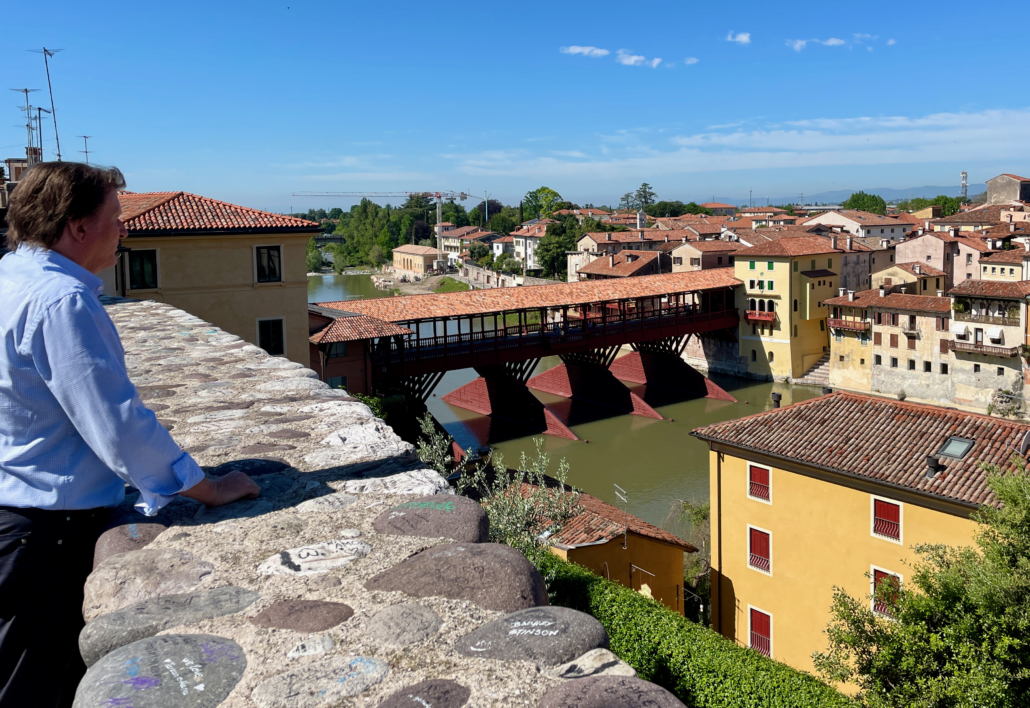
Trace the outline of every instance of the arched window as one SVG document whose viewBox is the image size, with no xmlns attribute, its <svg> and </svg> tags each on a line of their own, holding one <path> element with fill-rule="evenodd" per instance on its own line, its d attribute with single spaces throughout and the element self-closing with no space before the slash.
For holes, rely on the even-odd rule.
<svg viewBox="0 0 1030 708">
<path fill-rule="evenodd" d="M 757 310 L 756 301 L 755 299 L 750 299 L 749 302 L 749 307 L 748 309 L 752 311 L 756 311 Z"/>
<path fill-rule="evenodd" d="M 769 351 L 768 354 L 768 360 L 771 364 L 772 363 L 774 359 L 774 355 L 773 351 Z"/>
<path fill-rule="evenodd" d="M 765 302 L 764 300 L 759 300 L 758 303 L 758 311 L 760 312 L 764 312 L 766 311 Z"/>
<path fill-rule="evenodd" d="M 794 312 L 798 312 L 798 300 L 794 298 L 793 305 L 793 310 Z"/>
<path fill-rule="evenodd" d="M 770 300 L 767 305 L 767 311 L 771 313 L 775 311 L 774 301 Z"/>
<path fill-rule="evenodd" d="M 751 353 L 751 358 L 752 362 L 756 362 L 757 360 L 757 350 L 753 349 Z"/>
</svg>

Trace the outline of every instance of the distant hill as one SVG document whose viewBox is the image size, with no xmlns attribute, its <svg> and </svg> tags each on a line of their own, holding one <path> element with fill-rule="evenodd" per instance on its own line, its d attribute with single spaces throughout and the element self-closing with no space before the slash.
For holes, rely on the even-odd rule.
<svg viewBox="0 0 1030 708">
<path fill-rule="evenodd" d="M 878 195 L 888 202 L 907 199 L 915 197 L 932 198 L 939 195 L 954 197 L 961 195 L 961 186 L 925 186 L 902 189 L 888 188 L 861 188 L 829 191 L 803 195 L 806 203 L 838 204 L 848 198 L 853 193 L 859 191 Z M 746 205 L 748 201 L 747 197 L 733 197 L 717 196 L 714 201 L 738 205 Z M 768 204 L 796 203 L 798 198 L 797 194 L 791 196 L 769 197 Z M 986 184 L 969 184 L 968 195 L 971 197 L 986 191 Z M 766 197 L 753 197 L 756 206 L 766 205 Z M 709 201 L 711 197 L 694 200 L 699 203 Z"/>
</svg>

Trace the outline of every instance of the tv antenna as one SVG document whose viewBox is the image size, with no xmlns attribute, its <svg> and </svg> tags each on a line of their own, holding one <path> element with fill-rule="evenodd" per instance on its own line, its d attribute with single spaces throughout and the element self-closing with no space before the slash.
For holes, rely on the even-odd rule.
<svg viewBox="0 0 1030 708">
<path fill-rule="evenodd" d="M 619 500 L 623 503 L 624 519 L 624 538 L 622 547 L 625 551 L 627 547 L 628 521 L 628 493 L 617 484 L 613 484 L 615 489 L 615 493 Z"/>
<path fill-rule="evenodd" d="M 22 89 L 10 89 L 13 91 L 23 93 L 25 97 L 25 107 L 19 110 L 24 110 L 26 114 L 27 146 L 26 156 L 30 167 L 38 161 L 35 157 L 35 146 L 33 122 L 31 112 L 32 108 L 29 101 L 29 93 L 38 91 L 39 89 L 20 88 Z"/>
<path fill-rule="evenodd" d="M 78 152 L 86 154 L 85 155 L 86 164 L 89 164 L 88 154 L 89 156 L 88 145 L 88 139 L 94 136 L 79 135 L 81 136 L 76 137 L 82 137 L 84 141 L 84 150 Z"/>
<path fill-rule="evenodd" d="M 55 107 L 49 70 L 48 60 L 53 57 L 56 53 L 62 51 L 62 49 L 49 49 L 44 46 L 41 50 L 28 50 L 37 53 L 41 53 L 44 57 L 49 92 L 51 103 L 51 109 L 49 112 L 53 119 L 55 131 L 55 136 L 56 148 L 55 152 L 57 161 L 61 161 L 61 154 Z"/>
<path fill-rule="evenodd" d="M 43 146 L 42 125 L 41 114 L 45 112 L 51 115 L 51 111 L 38 106 L 36 107 L 37 115 L 36 119 L 37 133 L 37 141 L 40 159 L 42 161 L 43 153 Z"/>
</svg>

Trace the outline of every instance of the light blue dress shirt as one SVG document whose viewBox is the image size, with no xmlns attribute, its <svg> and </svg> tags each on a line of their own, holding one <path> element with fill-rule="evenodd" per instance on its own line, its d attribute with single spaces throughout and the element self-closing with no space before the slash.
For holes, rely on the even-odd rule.
<svg viewBox="0 0 1030 708">
<path fill-rule="evenodd" d="M 0 506 L 62 510 L 117 506 L 124 498 L 126 482 L 142 492 L 135 508 L 151 516 L 178 493 L 203 480 L 204 472 L 188 454 L 183 452 L 140 399 L 126 371 L 123 348 L 116 328 L 99 300 L 103 280 L 58 253 L 23 245 L 0 261 Z"/>
</svg>

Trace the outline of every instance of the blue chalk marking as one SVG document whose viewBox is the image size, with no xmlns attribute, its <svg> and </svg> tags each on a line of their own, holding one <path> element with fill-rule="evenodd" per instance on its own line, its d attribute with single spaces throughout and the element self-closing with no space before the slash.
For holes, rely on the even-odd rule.
<svg viewBox="0 0 1030 708">
<path fill-rule="evenodd" d="M 132 523 L 128 525 L 128 530 L 130 535 L 133 539 L 138 538 L 138 528 L 136 523 Z"/>
</svg>

